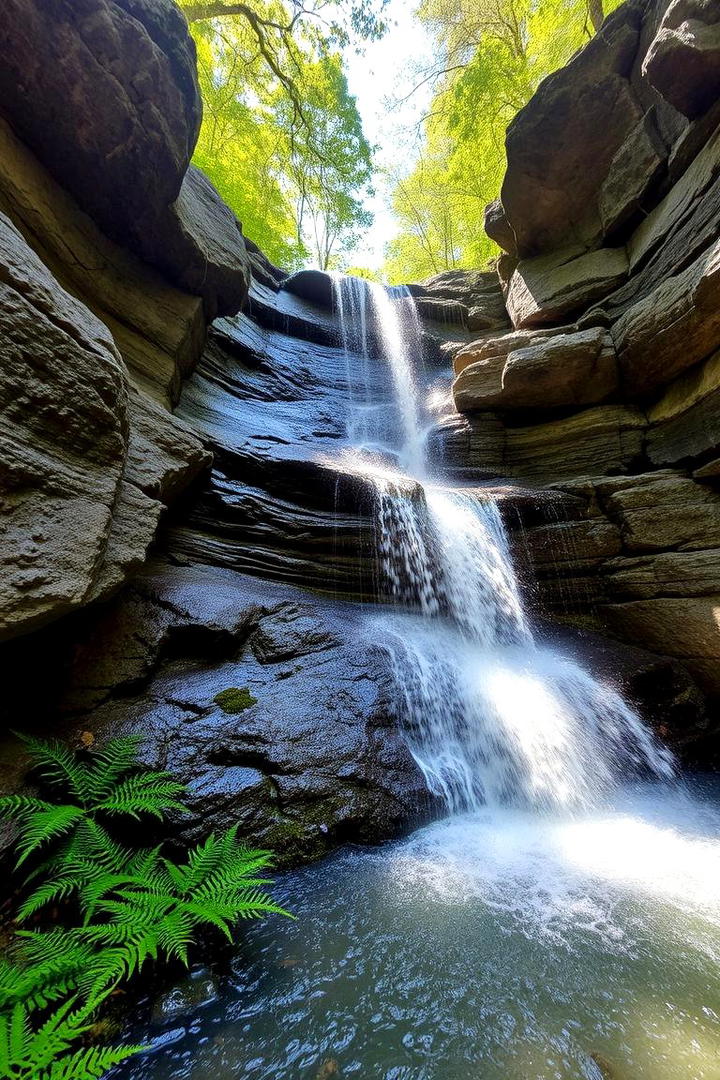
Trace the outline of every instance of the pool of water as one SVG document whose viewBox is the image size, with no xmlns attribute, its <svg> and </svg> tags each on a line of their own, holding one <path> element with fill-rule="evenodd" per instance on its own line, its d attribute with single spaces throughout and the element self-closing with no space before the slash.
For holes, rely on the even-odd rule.
<svg viewBox="0 0 720 1080">
<path fill-rule="evenodd" d="M 156 1042 L 156 1049 L 117 1071 L 124 1080 L 326 1080 L 352 1077 L 375 1080 L 718 1080 L 720 1073 L 720 801 L 717 786 L 697 778 L 688 785 L 647 785 L 625 790 L 609 807 L 586 815 L 548 816 L 511 810 L 482 812 L 437 822 L 392 845 L 373 850 L 352 850 L 279 879 L 276 894 L 298 919 L 277 918 L 248 927 L 219 997 L 195 1013 L 168 1023 L 173 1043 L 162 1046 L 168 1032 L 138 1020 L 130 1036 Z"/>
</svg>

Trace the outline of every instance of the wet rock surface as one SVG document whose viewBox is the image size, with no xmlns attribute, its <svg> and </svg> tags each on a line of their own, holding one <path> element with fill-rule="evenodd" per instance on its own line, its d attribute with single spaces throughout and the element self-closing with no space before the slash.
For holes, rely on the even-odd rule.
<svg viewBox="0 0 720 1080">
<path fill-rule="evenodd" d="M 188 786 L 189 814 L 176 817 L 171 834 L 183 843 L 194 842 L 214 828 L 225 828 L 239 821 L 246 841 L 276 850 L 283 865 L 318 857 L 342 841 L 376 842 L 389 838 L 431 810 L 424 780 L 406 746 L 392 710 L 389 671 L 381 649 L 369 638 L 361 609 L 323 600 L 304 592 L 216 568 L 157 566 L 149 569 L 77 637 L 65 672 L 60 729 L 69 737 L 88 730 L 98 743 L 119 734 L 142 734 L 141 761 L 168 770 Z M 247 707 L 229 713 L 215 699 L 230 687 L 248 688 Z"/>
</svg>

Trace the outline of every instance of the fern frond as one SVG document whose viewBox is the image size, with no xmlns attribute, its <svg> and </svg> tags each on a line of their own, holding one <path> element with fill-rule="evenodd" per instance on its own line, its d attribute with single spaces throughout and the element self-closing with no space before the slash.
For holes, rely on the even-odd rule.
<svg viewBox="0 0 720 1080">
<path fill-rule="evenodd" d="M 26 817 L 36 812 L 51 809 L 55 804 L 32 796 L 15 794 L 0 797 L 0 816 L 13 819 Z"/>
<path fill-rule="evenodd" d="M 16 864 L 17 868 L 32 854 L 49 841 L 68 833 L 84 815 L 84 810 L 79 806 L 68 804 L 52 806 L 35 812 L 21 824 L 21 835 L 17 844 L 17 849 L 20 854 Z"/>
<path fill-rule="evenodd" d="M 62 902 L 68 899 L 79 886 L 78 879 L 70 872 L 64 876 L 46 881 L 32 892 L 21 904 L 16 915 L 17 922 L 23 922 L 49 904 Z"/>
<path fill-rule="evenodd" d="M 59 999 L 75 988 L 79 975 L 92 959 L 93 953 L 90 947 L 78 941 L 69 933 L 62 930 L 55 930 L 45 933 L 37 931 L 20 932 L 18 944 L 12 951 L 9 959 L 0 963 L 0 1009 L 6 1009 L 18 1002 L 24 1002 L 28 1009 L 44 1008 L 50 1003 Z"/>
<path fill-rule="evenodd" d="M 189 966 L 188 955 L 188 949 L 194 941 L 194 931 L 196 923 L 188 911 L 180 909 L 175 909 L 167 912 L 158 928 L 158 942 L 167 957 L 179 959 L 185 966 Z"/>
<path fill-rule="evenodd" d="M 186 810 L 185 805 L 178 800 L 177 796 L 185 790 L 184 785 L 174 781 L 167 773 L 151 772 L 143 772 L 126 778 L 118 784 L 106 798 L 96 803 L 94 809 L 112 815 L 126 815 L 138 819 L 144 814 L 153 816 L 162 820 L 169 809 Z"/>
<path fill-rule="evenodd" d="M 101 1080 L 109 1070 L 136 1054 L 148 1050 L 146 1046 L 94 1047 L 83 1049 L 54 1062 L 48 1071 L 42 1073 L 38 1080 Z"/>
<path fill-rule="evenodd" d="M 91 797 L 96 802 L 101 801 L 110 795 L 121 777 L 136 767 L 138 749 L 142 739 L 138 736 L 126 736 L 110 740 L 105 746 L 93 751 L 91 763 L 86 769 L 86 784 Z"/>
<path fill-rule="evenodd" d="M 65 744 L 57 740 L 39 740 L 24 733 L 15 733 L 26 745 L 33 765 L 48 784 L 60 786 L 79 802 L 84 803 L 90 793 L 87 786 L 87 768 L 80 763 L 72 750 Z"/>
<path fill-rule="evenodd" d="M 100 865 L 108 872 L 121 873 L 133 856 L 133 852 L 115 841 L 103 826 L 87 815 L 79 824 L 67 847 L 58 853 L 57 860 L 61 865 L 67 862 L 94 861 Z"/>
</svg>

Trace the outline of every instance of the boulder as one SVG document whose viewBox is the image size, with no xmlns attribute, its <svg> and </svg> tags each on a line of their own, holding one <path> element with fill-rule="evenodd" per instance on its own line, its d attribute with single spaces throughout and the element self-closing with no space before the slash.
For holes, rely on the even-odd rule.
<svg viewBox="0 0 720 1080">
<path fill-rule="evenodd" d="M 626 279 L 628 271 L 628 259 L 624 248 L 603 248 L 583 255 L 572 249 L 521 261 L 510 279 L 506 298 L 507 308 L 515 328 L 524 328 L 562 322 L 568 317 L 581 311 L 608 294 Z"/>
<path fill-rule="evenodd" d="M 206 317 L 209 322 L 219 315 L 234 315 L 244 304 L 250 284 L 251 266 L 240 223 L 222 200 L 213 185 L 197 167 L 191 165 L 184 178 L 178 199 L 158 217 L 154 227 L 147 230 L 139 243 L 139 248 L 148 262 L 159 267 L 181 288 L 203 298 Z"/>
<path fill-rule="evenodd" d="M 189 163 L 198 136 L 201 114 L 194 45 L 181 12 L 172 0 L 53 0 L 50 6 L 38 0 L 9 0 L 0 11 L 0 46 L 8 61 L 0 75 L 0 109 L 14 131 L 103 232 L 161 270 L 176 285 L 203 298 L 208 319 L 240 310 L 249 289 L 250 265 L 240 225 L 207 178 Z"/>
<path fill-rule="evenodd" d="M 640 122 L 643 112 L 629 81 L 636 54 L 646 5 L 643 0 L 630 0 L 608 16 L 601 30 L 570 63 L 544 80 L 528 104 L 513 119 L 506 134 L 507 170 L 502 186 L 501 200 L 507 225 L 493 229 L 493 237 L 508 245 L 508 228 L 512 236 L 519 257 L 526 258 L 576 244 L 582 247 L 593 246 L 603 233 L 599 196 L 614 159 Z"/>
<path fill-rule="evenodd" d="M 333 283 L 330 275 L 322 271 L 310 269 L 300 271 L 287 277 L 281 284 L 281 288 L 288 291 L 301 298 L 327 309 L 332 309 L 334 304 Z"/>
<path fill-rule="evenodd" d="M 709 356 L 720 346 L 720 240 L 716 240 L 709 250 L 705 251 L 680 273 L 658 283 L 655 288 L 626 311 L 612 327 L 611 332 L 616 344 L 623 385 L 629 394 L 644 394 L 669 382 L 673 377 Z"/>
<path fill-rule="evenodd" d="M 174 831 L 184 844 L 237 823 L 246 842 L 275 850 L 281 866 L 309 860 L 347 841 L 380 842 L 429 811 L 430 801 L 425 782 L 397 727 L 389 698 L 390 672 L 381 652 L 366 631 L 361 608 L 338 605 L 289 587 L 274 585 L 219 568 L 153 566 L 78 634 L 70 662 L 65 701 L 68 717 L 57 724 L 70 741 L 79 730 L 91 732 L 98 743 L 119 734 L 141 734 L 141 758 L 147 765 L 168 770 L 188 786 L 189 813 L 177 819 Z M 231 688 L 241 690 L 231 710 L 221 692 Z"/>
<path fill-rule="evenodd" d="M 479 346 L 468 345 L 455 356 L 455 364 L 460 373 L 452 386 L 455 402 L 459 412 L 489 408 L 549 408 L 562 406 L 598 404 L 612 395 L 617 386 L 617 364 L 612 341 L 602 327 L 547 335 L 519 332 L 489 341 Z"/>
<path fill-rule="evenodd" d="M 720 93 L 720 10 L 715 0 L 672 0 L 643 61 L 642 72 L 656 91 L 680 112 L 693 120 L 715 103 Z"/>
<path fill-rule="evenodd" d="M 183 17 L 173 0 L 35 0 L 7 0 L 0 7 L 0 47 L 4 60 L 0 74 L 0 108 L 17 133 L 106 233 L 119 241 L 141 243 L 170 204 L 177 199 L 198 135 L 202 112 L 196 69 L 195 47 Z"/>
</svg>

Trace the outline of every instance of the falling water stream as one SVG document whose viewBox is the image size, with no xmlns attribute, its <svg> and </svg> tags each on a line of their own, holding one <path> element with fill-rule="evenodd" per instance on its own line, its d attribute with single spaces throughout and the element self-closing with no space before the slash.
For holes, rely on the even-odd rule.
<svg viewBox="0 0 720 1080">
<path fill-rule="evenodd" d="M 448 487 L 426 457 L 424 436 L 429 424 L 420 369 L 420 334 L 412 299 L 404 292 L 341 277 L 334 285 L 348 363 L 365 365 L 349 410 L 347 468 L 363 474 L 374 489 L 380 585 L 387 602 L 368 613 L 368 639 L 390 659 L 398 714 L 412 752 L 445 814 L 405 839 L 375 851 L 352 850 L 282 878 L 277 892 L 299 920 L 260 924 L 247 934 L 223 992 L 158 1036 L 158 1050 L 126 1070 L 137 1080 L 222 1080 L 245 1076 L 261 1080 L 607 1080 L 720 1080 L 720 793 L 709 778 L 680 778 L 670 755 L 623 697 L 572 659 L 538 641 L 525 612 L 498 507 L 483 491 Z M 378 361 L 387 365 L 389 394 L 380 401 L 368 372 Z"/>
</svg>

